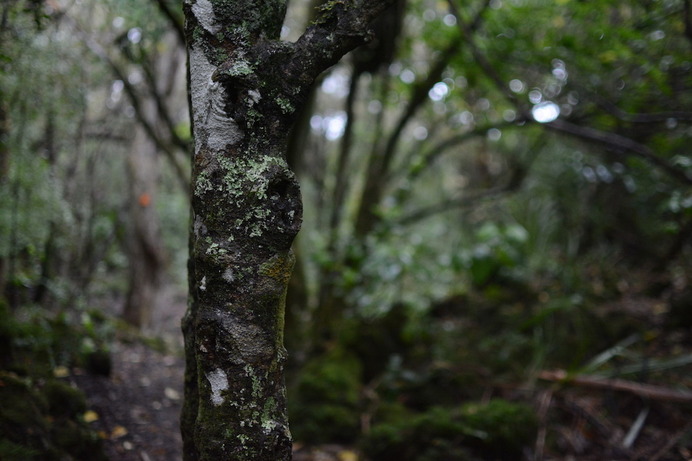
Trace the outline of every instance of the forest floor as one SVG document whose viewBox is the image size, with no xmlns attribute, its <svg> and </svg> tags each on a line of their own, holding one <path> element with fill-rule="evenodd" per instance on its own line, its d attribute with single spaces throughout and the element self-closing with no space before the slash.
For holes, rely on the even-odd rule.
<svg viewBox="0 0 692 461">
<path fill-rule="evenodd" d="M 179 322 L 185 310 L 185 296 L 170 291 L 163 297 L 155 315 L 156 329 L 139 336 L 120 334 L 111 349 L 112 369 L 110 376 L 98 376 L 76 371 L 68 378 L 87 395 L 93 428 L 102 436 L 107 459 L 129 461 L 176 461 L 182 459 L 182 445 L 179 429 L 179 417 L 182 404 L 184 363 Z M 600 388 L 589 382 L 570 388 L 550 386 L 550 382 L 560 378 L 549 374 L 543 376 L 546 383 L 523 397 L 534 404 L 542 421 L 536 448 L 543 460 L 654 460 L 665 461 L 692 460 L 692 425 L 689 421 L 690 401 L 677 402 L 667 394 L 661 399 L 646 394 L 647 388 L 619 389 L 615 386 Z M 302 447 L 297 445 L 293 461 L 341 461 L 358 459 L 355 450 L 340 446 Z M 669 336 L 666 341 L 691 353 L 687 335 L 681 332 L 683 337 L 675 340 Z M 555 439 L 561 440 L 561 455 L 557 456 L 544 446 L 552 437 L 555 450 Z M 622 448 L 623 442 L 629 436 L 629 448 Z M 682 378 L 683 384 L 689 384 L 689 377 Z"/>
<path fill-rule="evenodd" d="M 183 360 L 179 355 L 159 352 L 144 344 L 119 342 L 113 346 L 113 369 L 110 377 L 85 374 L 72 376 L 73 382 L 86 393 L 89 407 L 97 418 L 92 424 L 104 440 L 104 448 L 108 459 L 128 461 L 182 460 L 182 445 L 179 429 L 179 416 L 182 402 Z"/>
<path fill-rule="evenodd" d="M 183 393 L 184 358 L 182 353 L 183 341 L 179 325 L 186 307 L 185 297 L 169 286 L 162 294 L 153 314 L 154 329 L 146 331 L 140 336 L 127 332 L 118 335 L 111 349 L 112 370 L 110 376 L 98 376 L 85 373 L 71 376 L 73 383 L 85 392 L 90 410 L 94 412 L 93 428 L 97 430 L 103 439 L 105 452 L 109 459 L 127 461 L 173 461 L 182 460 L 182 442 L 179 430 L 179 422 Z"/>
<path fill-rule="evenodd" d="M 182 407 L 184 366 L 182 334 L 180 330 L 180 321 L 186 308 L 186 296 L 169 287 L 163 294 L 154 312 L 154 329 L 147 331 L 140 337 L 133 337 L 130 333 L 121 334 L 113 344 L 111 352 L 112 368 L 110 376 L 99 376 L 77 371 L 69 379 L 86 394 L 89 408 L 95 419 L 91 424 L 104 440 L 104 451 L 109 460 L 117 461 L 182 461 L 182 441 L 179 429 L 179 418 Z M 354 459 L 352 451 L 339 445 L 329 445 L 312 448 L 301 447 L 296 444 L 293 461 L 339 461 Z"/>
</svg>

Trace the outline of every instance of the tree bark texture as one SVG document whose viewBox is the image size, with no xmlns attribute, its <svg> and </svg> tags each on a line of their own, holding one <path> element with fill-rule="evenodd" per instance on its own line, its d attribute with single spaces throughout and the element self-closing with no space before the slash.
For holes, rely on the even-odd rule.
<svg viewBox="0 0 692 461">
<path fill-rule="evenodd" d="M 291 245 L 301 225 L 302 205 L 298 182 L 285 161 L 288 134 L 297 109 L 302 105 L 315 78 L 347 52 L 368 39 L 368 24 L 387 4 L 385 0 L 333 0 L 324 4 L 317 19 L 295 43 L 278 40 L 286 9 L 286 0 L 185 0 L 184 7 L 189 60 L 193 134 L 195 141 L 192 170 L 189 278 L 189 308 L 182 322 L 186 352 L 185 401 L 181 421 L 185 460 L 291 460 L 292 443 L 287 421 L 283 372 L 286 355 L 283 340 L 285 295 L 294 262 Z"/>
</svg>

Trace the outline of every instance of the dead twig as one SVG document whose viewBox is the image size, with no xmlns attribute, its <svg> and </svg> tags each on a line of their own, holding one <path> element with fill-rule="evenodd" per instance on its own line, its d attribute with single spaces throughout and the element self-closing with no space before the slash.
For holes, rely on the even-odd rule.
<svg viewBox="0 0 692 461">
<path fill-rule="evenodd" d="M 547 381 L 560 382 L 568 384 L 586 387 L 602 389 L 607 389 L 632 393 L 636 395 L 654 400 L 658 400 L 674 402 L 683 402 L 687 403 L 692 402 L 692 392 L 684 390 L 674 389 L 656 385 L 640 383 L 619 379 L 609 379 L 586 375 L 580 375 L 570 376 L 565 370 L 558 370 L 550 371 L 546 370 L 539 373 L 539 378 Z"/>
<path fill-rule="evenodd" d="M 543 459 L 547 434 L 548 425 L 547 422 L 547 414 L 552 402 L 553 392 L 552 388 L 541 393 L 539 400 L 539 408 L 537 414 L 540 424 L 536 439 L 534 461 L 540 461 Z"/>
<path fill-rule="evenodd" d="M 644 425 L 646 419 L 650 410 L 648 406 L 641 410 L 637 418 L 634 422 L 629 431 L 622 442 L 622 446 L 626 449 L 631 449 L 638 436 Z"/>
</svg>

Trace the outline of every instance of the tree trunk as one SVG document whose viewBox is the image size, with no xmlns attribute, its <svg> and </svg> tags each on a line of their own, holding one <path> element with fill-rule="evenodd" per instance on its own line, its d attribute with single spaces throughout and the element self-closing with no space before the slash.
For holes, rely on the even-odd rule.
<svg viewBox="0 0 692 461">
<path fill-rule="evenodd" d="M 129 183 L 129 206 L 128 233 L 125 244 L 129 269 L 129 287 L 122 317 L 129 323 L 140 328 L 150 326 L 165 274 L 167 255 L 163 245 L 160 220 L 155 206 L 160 178 L 161 159 L 167 161 L 185 189 L 189 189 L 187 166 L 178 162 L 184 152 L 180 147 L 187 144 L 175 134 L 175 127 L 179 122 L 177 111 L 186 89 L 183 85 L 185 72 L 181 67 L 186 55 L 175 36 L 168 34 L 159 43 L 161 50 L 150 54 L 136 64 L 144 75 L 144 84 L 137 86 L 125 82 L 125 89 L 133 103 L 137 120 L 135 135 L 127 160 L 127 168 Z M 116 60 L 107 58 L 115 75 L 126 81 L 126 68 Z M 167 11 L 165 1 L 158 6 Z"/>
<path fill-rule="evenodd" d="M 368 22 L 385 7 L 385 1 L 328 2 L 315 22 L 295 44 L 278 40 L 286 8 L 285 0 L 186 0 L 184 8 L 189 57 L 193 133 L 195 140 L 192 174 L 189 279 L 189 307 L 182 324 L 186 346 L 185 400 L 181 422 L 185 460 L 260 460 L 275 461 L 291 459 L 291 440 L 285 406 L 283 326 L 286 290 L 294 262 L 291 245 L 301 225 L 302 207 L 298 182 L 285 161 L 288 135 L 296 110 L 302 105 L 315 78 L 348 51 L 366 40 Z"/>
<path fill-rule="evenodd" d="M 9 116 L 5 102 L 5 93 L 0 89 L 0 191 L 8 185 L 10 153 L 9 148 Z M 6 255 L 0 254 L 0 303 L 4 297 L 6 283 L 7 269 L 7 260 Z"/>
<path fill-rule="evenodd" d="M 127 161 L 127 168 L 129 180 L 129 223 L 125 246 L 128 259 L 129 279 L 128 292 L 123 311 L 123 319 L 131 325 L 142 328 L 150 325 L 153 310 L 160 288 L 165 260 L 159 221 L 154 205 L 158 180 L 158 154 L 156 146 L 141 127 L 137 127 Z"/>
</svg>

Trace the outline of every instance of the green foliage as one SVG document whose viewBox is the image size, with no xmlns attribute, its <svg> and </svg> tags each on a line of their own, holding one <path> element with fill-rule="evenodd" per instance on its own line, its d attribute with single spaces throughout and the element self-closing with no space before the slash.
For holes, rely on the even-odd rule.
<svg viewBox="0 0 692 461">
<path fill-rule="evenodd" d="M 509 402 L 501 399 L 494 399 L 486 404 L 476 403 L 469 403 L 462 406 L 461 411 L 461 419 L 470 429 L 466 431 L 478 439 L 474 442 L 485 452 L 504 459 L 516 459 L 520 454 L 523 447 L 527 446 L 535 440 L 537 425 L 537 419 L 532 409 L 525 404 Z"/>
<path fill-rule="evenodd" d="M 483 287 L 492 282 L 502 282 L 503 277 L 506 278 L 510 275 L 509 271 L 522 263 L 524 254 L 523 247 L 528 237 L 526 231 L 519 225 L 514 225 L 499 227 L 493 223 L 486 223 L 477 231 L 475 239 L 477 243 L 473 249 L 467 265 L 472 284 L 477 287 Z"/>
<path fill-rule="evenodd" d="M 333 349 L 323 356 L 315 358 L 304 367 L 295 385 L 289 388 L 289 413 L 292 423 L 291 430 L 296 440 L 302 440 L 319 443 L 333 441 L 352 442 L 359 432 L 359 401 L 361 365 L 355 357 L 342 349 Z"/>
<path fill-rule="evenodd" d="M 103 342 L 110 341 L 109 327 L 104 325 L 105 320 L 102 316 L 86 313 L 76 322 L 65 314 L 53 316 L 40 309 L 23 309 L 12 314 L 3 303 L 0 313 L 0 341 L 2 356 L 0 372 L 0 399 L 3 403 L 0 407 L 0 458 L 12 460 L 56 460 L 61 459 L 94 460 L 105 459 L 101 450 L 101 439 L 82 419 L 87 408 L 86 399 L 83 393 L 66 382 L 54 378 L 55 371 L 62 367 L 84 366 L 89 369 L 92 349 L 97 344 L 102 352 L 106 346 Z"/>
<path fill-rule="evenodd" d="M 533 411 L 527 406 L 498 399 L 494 399 L 486 404 L 473 403 L 457 408 L 448 408 L 434 407 L 423 413 L 376 424 L 363 441 L 363 450 L 372 459 L 385 460 L 430 461 L 440 459 L 466 461 L 482 459 L 516 459 L 521 456 L 521 449 L 533 442 L 537 425 Z"/>
<path fill-rule="evenodd" d="M 2 435 L 0 442 L 0 457 L 4 460 L 57 460 L 64 459 L 87 460 L 105 460 L 101 447 L 101 440 L 81 419 L 81 415 L 86 408 L 85 399 L 82 393 L 65 383 L 50 379 L 41 385 L 29 379 L 23 379 L 12 373 L 0 371 L 0 398 L 3 402 L 0 412 L 0 431 Z"/>
<path fill-rule="evenodd" d="M 53 417 L 58 417 L 74 418 L 84 413 L 87 408 L 85 396 L 82 392 L 66 383 L 55 380 L 51 380 L 44 385 L 42 390 L 47 402 L 48 411 Z"/>
<path fill-rule="evenodd" d="M 44 159 L 31 159 L 27 157 L 20 156 L 13 162 L 8 179 L 0 183 L 0 237 L 0 258 L 21 257 L 28 263 L 20 267 L 11 282 L 25 286 L 35 284 L 39 276 L 37 269 L 43 256 L 43 246 L 50 233 L 49 223 L 58 221 L 62 218 L 60 214 L 63 203 L 56 196 L 55 184 L 51 178 L 49 166 Z M 22 253 L 20 257 L 17 253 Z"/>
<path fill-rule="evenodd" d="M 371 458 L 386 461 L 393 460 L 432 461 L 434 455 L 440 457 L 436 459 L 445 459 L 463 461 L 474 460 L 463 447 L 462 442 L 464 438 L 466 428 L 452 410 L 439 408 L 433 408 L 422 414 L 409 416 L 390 423 L 381 423 L 374 426 L 363 442 L 362 447 L 365 454 Z"/>
<path fill-rule="evenodd" d="M 83 367 L 90 371 L 108 374 L 110 369 L 109 344 L 113 340 L 115 329 L 112 321 L 96 311 L 87 311 L 74 315 L 70 313 L 51 314 L 40 308 L 24 308 L 14 314 L 3 315 L 0 321 L 0 341 L 8 352 L 3 363 L 9 369 L 14 369 L 19 373 L 39 377 L 51 376 L 55 367 Z"/>
<path fill-rule="evenodd" d="M 42 437 L 47 430 L 47 422 L 42 414 L 46 411 L 46 403 L 40 393 L 33 389 L 28 381 L 6 372 L 2 372 L 2 379 L 3 385 L 0 389 L 3 399 L 3 404 L 0 410 L 0 419 L 2 426 L 2 434 L 16 443 L 42 448 L 43 441 Z"/>
<path fill-rule="evenodd" d="M 23 461 L 36 459 L 40 455 L 40 451 L 34 448 L 24 446 L 13 442 L 3 437 L 0 441 L 0 454 L 2 454 L 4 460 L 11 461 Z"/>
</svg>

